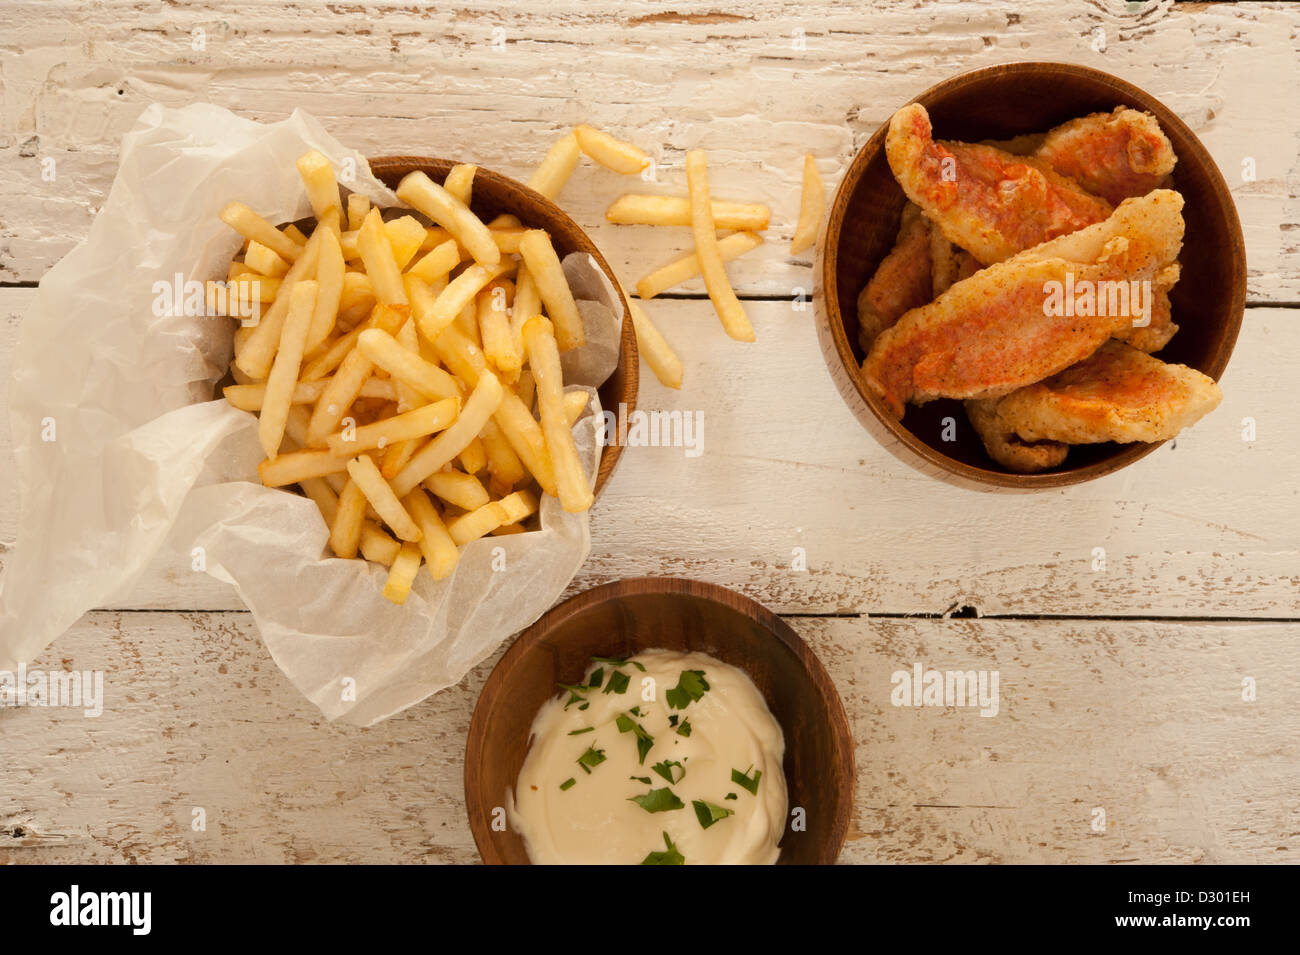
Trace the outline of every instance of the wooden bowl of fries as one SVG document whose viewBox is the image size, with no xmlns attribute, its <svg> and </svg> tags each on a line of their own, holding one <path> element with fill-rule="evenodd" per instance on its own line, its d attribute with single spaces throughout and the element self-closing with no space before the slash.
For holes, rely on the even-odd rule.
<svg viewBox="0 0 1300 955">
<path fill-rule="evenodd" d="M 1157 99 L 1123 80 L 1087 67 L 1053 63 L 1013 63 L 965 73 L 932 87 L 912 101 L 926 107 L 937 139 L 972 143 L 1009 140 L 1046 131 L 1075 118 L 1124 106 L 1152 115 L 1167 136 L 1177 160 L 1168 187 L 1182 194 L 1185 231 L 1181 254 L 1181 278 L 1169 293 L 1173 319 L 1180 329 L 1157 356 L 1165 362 L 1182 364 L 1218 380 L 1234 347 L 1244 309 L 1246 274 L 1242 233 L 1231 195 L 1213 159 L 1187 125 Z M 966 418 L 961 400 L 943 398 L 908 407 L 901 420 L 888 409 L 859 372 L 866 354 L 859 341 L 858 296 L 894 244 L 906 196 L 891 171 L 885 147 L 889 123 L 884 123 L 858 153 L 841 182 L 828 219 L 821 273 L 828 364 L 847 400 L 870 430 L 879 426 L 926 461 L 951 474 L 986 485 L 1017 488 L 1052 487 L 1080 483 L 1115 471 L 1152 452 L 1161 442 L 1075 444 L 1062 464 L 1036 473 L 1015 473 L 994 462 Z"/>
<path fill-rule="evenodd" d="M 846 715 L 833 683 L 812 651 L 784 620 L 742 595 L 710 583 L 674 578 L 639 578 L 613 582 L 578 595 L 548 612 L 516 640 L 493 670 L 479 696 L 468 735 L 465 762 L 466 803 L 471 829 L 483 860 L 489 864 L 529 864 L 527 850 L 518 832 L 493 826 L 494 809 L 504 805 L 508 788 L 514 788 L 529 746 L 531 725 L 540 706 L 557 693 L 557 683 L 580 681 L 592 657 L 627 658 L 652 648 L 706 653 L 745 672 L 762 693 L 785 738 L 784 770 L 788 789 L 788 806 L 806 809 L 806 829 L 794 832 L 788 821 L 777 864 L 831 864 L 837 858 L 851 821 L 854 778 L 853 746 Z"/>
<path fill-rule="evenodd" d="M 544 229 L 550 234 L 556 251 L 561 258 L 575 252 L 585 252 L 591 256 L 616 290 L 624 310 L 618 364 L 614 371 L 598 390 L 602 408 L 618 411 L 620 404 L 625 404 L 629 413 L 636 408 L 639 384 L 637 342 L 628 304 L 613 270 L 587 234 L 555 203 L 516 180 L 480 167 L 475 172 L 471 207 L 485 222 L 503 214 L 515 215 L 526 226 Z M 410 156 L 385 156 L 369 160 L 372 173 L 392 189 L 404 176 L 415 171 L 422 171 L 437 183 L 442 183 L 456 162 L 446 159 Z M 623 447 L 616 444 L 603 448 L 593 493 L 599 496 L 621 458 Z"/>
</svg>

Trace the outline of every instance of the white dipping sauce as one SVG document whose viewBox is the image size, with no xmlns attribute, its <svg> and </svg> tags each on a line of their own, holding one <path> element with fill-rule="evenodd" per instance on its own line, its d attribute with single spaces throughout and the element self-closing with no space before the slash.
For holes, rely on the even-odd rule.
<svg viewBox="0 0 1300 955">
<path fill-rule="evenodd" d="M 785 746 L 782 731 L 756 687 L 744 672 L 704 654 L 649 650 L 620 665 L 593 662 L 582 682 L 589 683 L 595 668 L 603 670 L 600 688 L 580 691 L 589 705 L 584 711 L 566 692 L 542 706 L 531 727 L 532 744 L 520 773 L 516 791 L 507 798 L 510 824 L 522 835 L 534 864 L 639 864 L 651 853 L 666 853 L 664 832 L 687 864 L 770 864 L 776 861 L 786 818 L 787 794 L 782 765 Z M 702 671 L 709 688 L 682 708 L 669 706 L 669 691 L 677 687 L 684 671 Z M 667 788 L 683 807 L 652 813 L 630 799 Z M 641 762 L 635 730 L 620 732 L 616 720 L 625 715 L 654 740 Z M 692 803 L 698 799 L 718 808 L 705 813 L 722 816 L 704 829 Z M 629 678 L 625 692 L 604 692 L 615 670 Z M 731 778 L 733 769 L 759 781 L 754 794 Z M 652 767 L 667 760 L 683 764 L 664 768 L 678 781 L 670 782 Z M 604 761 L 588 755 L 588 773 L 578 761 L 590 749 L 604 752 Z M 690 736 L 677 732 L 689 720 Z M 685 686 L 700 689 L 689 677 Z M 655 797 L 668 803 L 668 793 Z"/>
</svg>

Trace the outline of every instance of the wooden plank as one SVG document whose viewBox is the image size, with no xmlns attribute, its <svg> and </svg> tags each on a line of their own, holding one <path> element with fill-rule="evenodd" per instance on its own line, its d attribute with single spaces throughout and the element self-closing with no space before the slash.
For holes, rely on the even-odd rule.
<svg viewBox="0 0 1300 955">
<path fill-rule="evenodd" d="M 854 825 L 842 862 L 1175 862 L 1238 863 L 1293 861 L 1299 847 L 1293 742 L 1299 730 L 1300 655 L 1294 626 L 1237 624 L 795 618 L 791 621 L 824 661 L 842 696 L 854 733 L 858 779 Z M 96 613 L 85 619 L 38 664 L 51 668 L 104 670 L 106 706 L 98 719 L 65 709 L 0 709 L 7 771 L 0 775 L 0 863 L 476 862 L 463 808 L 462 751 L 472 707 L 494 659 L 456 686 L 370 730 L 325 724 L 276 669 L 247 614 Z M 973 709 L 893 707 L 891 675 L 919 663 L 925 668 L 998 671 L 999 713 L 986 719 Z M 1258 702 L 1242 702 L 1244 677 L 1257 680 Z M 205 810 L 206 831 L 193 830 L 194 808 Z M 1097 807 L 1107 814 L 1103 833 L 1091 828 Z"/>
<path fill-rule="evenodd" d="M 864 430 L 832 385 L 815 332 L 813 312 L 777 302 L 746 302 L 759 342 L 744 346 L 725 337 L 707 301 L 651 302 L 651 311 L 683 358 L 687 377 L 681 393 L 662 388 L 648 371 L 642 377 L 640 408 L 703 416 L 702 454 L 690 458 L 685 448 L 631 447 L 593 514 L 593 550 L 570 592 L 620 577 L 651 573 L 702 577 L 741 590 L 781 612 L 941 613 L 967 604 L 987 614 L 1300 617 L 1300 409 L 1278 397 L 1292 389 L 1291 356 L 1300 352 L 1300 329 L 1294 309 L 1251 308 L 1224 382 L 1224 405 L 1177 441 L 1116 475 L 1078 487 L 1030 493 L 968 489 L 921 469 L 907 450 L 883 444 L 884 433 Z M 187 546 L 179 555 L 162 554 L 136 589 L 113 602 L 126 608 L 241 609 L 237 596 L 206 574 L 191 571 Z M 6 375 L 22 309 L 35 292 L 0 289 L 0 375 Z M 13 540 L 18 516 L 13 469 L 0 464 L 0 542 Z M 0 415 L 0 463 L 11 460 L 6 415 Z M 1242 421 L 1256 419 L 1256 441 L 1242 441 Z M 1096 547 L 1105 548 L 1105 570 L 1093 570 Z M 790 569 L 802 547 L 808 571 Z"/>
<path fill-rule="evenodd" d="M 57 6 L 25 0 L 0 10 L 0 209 L 0 281 L 34 281 L 86 232 L 112 181 L 120 138 L 147 103 L 215 102 L 260 120 L 277 120 L 299 106 L 313 113 L 340 139 L 366 152 L 452 155 L 524 177 L 562 128 L 584 120 L 637 140 L 659 161 L 659 190 L 682 193 L 684 150 L 707 147 L 716 195 L 770 202 L 774 219 L 766 247 L 730 267 L 741 293 L 788 298 L 807 283 L 808 256 L 789 257 L 802 153 L 812 150 L 830 182 L 892 110 L 931 84 L 964 70 L 1025 58 L 1079 62 L 1118 74 L 1158 95 L 1201 135 L 1234 189 L 1245 231 L 1252 301 L 1300 301 L 1300 177 L 1294 135 L 1300 115 L 1294 68 L 1300 10 L 1285 4 L 1100 5 L 1067 2 L 893 3 L 864 8 L 825 0 L 760 0 L 735 7 L 697 0 L 672 5 L 606 0 L 506 6 L 478 0 L 439 10 L 405 3 L 327 4 L 238 2 L 219 15 L 209 8 L 135 1 Z M 689 247 L 687 229 L 662 233 L 604 224 L 603 211 L 614 196 L 641 185 L 586 164 L 561 198 L 628 283 Z"/>
</svg>

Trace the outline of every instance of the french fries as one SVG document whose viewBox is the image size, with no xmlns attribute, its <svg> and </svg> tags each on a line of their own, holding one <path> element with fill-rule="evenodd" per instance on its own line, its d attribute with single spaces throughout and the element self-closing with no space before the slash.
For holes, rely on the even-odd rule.
<svg viewBox="0 0 1300 955">
<path fill-rule="evenodd" d="M 571 132 L 554 143 L 547 153 L 543 161 L 527 182 L 528 186 L 549 199 L 555 199 L 573 172 L 580 156 L 580 146 L 576 135 Z"/>
<path fill-rule="evenodd" d="M 687 198 L 655 195 L 626 194 L 615 201 L 606 211 L 606 219 L 612 223 L 672 226 L 692 226 L 691 200 Z M 761 232 L 769 226 L 770 212 L 767 206 L 761 204 L 741 203 L 713 200 L 710 205 L 715 227 L 719 229 Z"/>
<path fill-rule="evenodd" d="M 537 288 L 538 293 L 555 326 L 555 337 L 561 350 L 568 350 L 586 343 L 581 317 L 566 279 L 560 261 L 548 235 L 543 230 L 531 230 L 520 242 L 520 254 Z"/>
<path fill-rule="evenodd" d="M 815 158 L 810 154 L 805 154 L 804 161 L 800 210 L 790 252 L 793 256 L 799 254 L 815 245 L 823 215 L 826 201 L 826 190 L 817 168 Z"/>
<path fill-rule="evenodd" d="M 672 287 L 682 284 L 700 275 L 701 271 L 698 255 L 693 253 L 674 261 L 639 280 L 636 287 L 638 296 L 642 299 L 650 299 Z M 763 244 L 763 238 L 752 232 L 737 232 L 718 240 L 717 245 L 720 258 L 725 263 Z"/>
<path fill-rule="evenodd" d="M 486 225 L 463 203 L 441 186 L 432 182 L 424 172 L 416 171 L 404 176 L 396 191 L 397 196 L 427 216 L 450 233 L 480 264 L 490 267 L 499 264 L 501 255 Z"/>
<path fill-rule="evenodd" d="M 524 341 L 537 389 L 537 397 L 543 432 L 554 469 L 558 498 L 566 511 L 577 512 L 587 510 L 593 502 L 593 494 L 577 453 L 571 430 L 564 411 L 564 395 L 558 348 L 549 320 L 541 316 L 535 316 L 526 323 L 523 330 Z"/>
<path fill-rule="evenodd" d="M 683 378 L 683 364 L 637 301 L 629 299 L 628 302 L 637 339 L 639 356 L 643 358 L 661 383 L 673 389 L 680 389 Z"/>
<path fill-rule="evenodd" d="M 621 174 L 628 175 L 638 174 L 650 164 L 650 159 L 644 152 L 628 143 L 619 140 L 586 124 L 582 124 L 574 128 L 574 134 L 581 149 L 584 153 L 601 165 Z"/>
<path fill-rule="evenodd" d="M 736 340 L 750 342 L 755 340 L 754 330 L 727 278 L 718 247 L 718 241 L 710 203 L 706 159 L 703 150 L 692 150 L 687 153 L 686 167 L 692 222 L 692 229 L 699 265 L 711 300 L 727 334 Z"/>
<path fill-rule="evenodd" d="M 394 603 L 405 603 L 423 565 L 434 582 L 454 573 L 462 547 L 488 536 L 527 533 L 539 511 L 541 494 L 552 494 L 571 512 L 589 508 L 594 497 L 570 429 L 587 410 L 587 391 L 564 391 L 559 354 L 584 342 L 582 318 L 549 235 L 506 213 L 486 224 L 470 210 L 477 167 L 457 165 L 440 187 L 421 172 L 403 178 L 397 192 L 417 213 L 389 218 L 355 192 L 343 199 L 330 159 L 313 149 L 295 164 L 316 217 L 314 226 L 276 228 L 243 203 L 230 202 L 220 217 L 247 240 L 227 270 L 223 310 L 257 321 L 236 329 L 231 374 L 236 383 L 223 389 L 229 405 L 258 415 L 259 478 L 266 487 L 297 489 L 314 503 L 328 529 L 328 552 L 341 559 L 365 559 L 389 568 L 382 594 Z M 649 162 L 637 148 L 585 127 L 558 142 L 534 177 L 540 192 L 557 193 L 583 150 L 604 165 L 633 174 Z"/>
</svg>

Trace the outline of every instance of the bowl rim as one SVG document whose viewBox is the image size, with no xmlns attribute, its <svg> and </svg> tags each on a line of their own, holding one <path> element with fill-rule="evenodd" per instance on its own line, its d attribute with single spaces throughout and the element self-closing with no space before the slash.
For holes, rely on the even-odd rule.
<svg viewBox="0 0 1300 955">
<path fill-rule="evenodd" d="M 888 412 L 878 398 L 865 385 L 848 336 L 838 291 L 838 240 L 842 231 L 847 205 L 872 159 L 882 148 L 888 125 L 887 118 L 855 155 L 837 187 L 828 216 L 819 277 L 822 289 L 822 323 L 829 331 L 837 356 L 855 391 L 874 417 L 891 435 L 925 461 L 953 475 L 984 485 L 1022 490 L 1060 487 L 1083 483 L 1119 471 L 1154 451 L 1167 442 L 1134 443 L 1099 461 L 1076 468 L 1027 474 L 975 466 L 951 457 L 927 444 Z M 1152 94 L 1112 74 L 1091 67 L 1055 61 L 1022 60 L 979 68 L 954 75 L 925 89 L 899 107 L 919 102 L 926 105 L 951 91 L 1010 73 L 1043 71 L 1083 78 L 1110 86 L 1121 96 L 1156 115 L 1161 125 L 1175 130 L 1199 152 L 1214 192 L 1225 199 L 1227 234 L 1224 238 L 1230 252 L 1234 300 L 1228 314 L 1221 317 L 1226 334 L 1225 345 L 1201 371 L 1217 381 L 1221 378 L 1239 336 L 1244 314 L 1246 294 L 1245 248 L 1239 215 L 1221 170 L 1195 132 L 1171 109 Z"/>
<path fill-rule="evenodd" d="M 842 810 L 832 822 L 829 838 L 817 848 L 817 864 L 834 864 L 843 847 L 854 812 L 856 765 L 851 728 L 839 693 L 816 653 L 781 616 L 744 594 L 711 582 L 677 577 L 643 576 L 614 580 L 577 594 L 552 608 L 517 637 L 491 671 L 478 694 L 466 739 L 464 761 L 464 796 L 471 831 L 482 862 L 489 864 L 504 864 L 488 829 L 483 805 L 478 795 L 481 784 L 480 764 L 488 716 L 485 701 L 489 687 L 495 687 L 494 698 L 531 647 L 562 624 L 611 599 L 636 595 L 687 596 L 715 603 L 753 619 L 797 658 L 828 707 L 832 749 L 845 772 L 840 775 L 835 795 Z"/>
<path fill-rule="evenodd" d="M 541 207 L 547 215 L 571 226 L 580 239 L 579 249 L 591 256 L 611 283 L 622 309 L 618 366 L 624 373 L 623 393 L 619 397 L 620 403 L 626 405 L 629 413 L 636 409 L 639 392 L 640 368 L 639 355 L 630 306 L 622 286 L 614 271 L 586 230 L 554 201 L 530 188 L 524 183 L 476 163 L 475 180 L 483 179 L 499 187 L 524 193 Z M 381 180 L 384 173 L 395 174 L 396 167 L 417 167 L 428 174 L 436 173 L 439 182 L 460 161 L 437 157 L 403 154 L 386 154 L 367 158 L 372 175 Z M 599 497 L 622 459 L 624 448 L 623 444 L 615 443 L 603 446 L 593 491 L 594 496 Z"/>
</svg>

